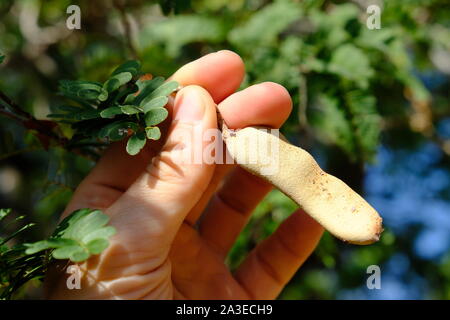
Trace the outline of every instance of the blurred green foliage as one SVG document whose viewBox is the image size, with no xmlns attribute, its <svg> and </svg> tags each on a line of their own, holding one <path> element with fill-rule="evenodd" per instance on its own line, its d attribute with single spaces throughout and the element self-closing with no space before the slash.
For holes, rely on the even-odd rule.
<svg viewBox="0 0 450 320">
<path fill-rule="evenodd" d="M 39 119 L 44 119 L 62 101 L 56 94 L 60 79 L 80 79 L 104 82 L 116 65 L 131 58 L 140 58 L 142 69 L 166 77 L 182 65 L 207 53 L 229 48 L 241 55 L 246 65 L 246 77 L 242 87 L 264 81 L 279 82 L 290 91 L 295 107 L 283 130 L 290 140 L 313 153 L 324 168 L 363 194 L 368 165 L 376 166 L 380 146 L 400 150 L 413 150 L 426 142 L 435 145 L 443 155 L 441 164 L 448 180 L 450 137 L 437 130 L 442 122 L 450 117 L 449 77 L 450 71 L 450 8 L 447 0 L 339 1 L 313 0 L 296 1 L 280 0 L 217 0 L 161 1 L 167 17 L 156 3 L 141 0 L 121 1 L 80 1 L 7 0 L 0 2 L 0 52 L 6 56 L 0 71 L 0 89 L 26 110 Z M 380 242 L 367 247 L 356 247 L 342 243 L 325 233 L 318 248 L 282 293 L 281 299 L 331 299 L 348 296 L 347 292 L 357 292 L 352 297 L 371 296 L 364 291 L 367 267 L 372 264 L 383 266 L 399 255 L 408 257 L 409 266 L 403 275 L 392 274 L 407 283 L 422 279 L 416 287 L 419 293 L 402 297 L 439 298 L 450 299 L 450 253 L 435 260 L 422 259 L 414 254 L 413 245 L 419 229 L 411 228 L 399 234 L 388 224 Z M 14 184 L 14 188 L 1 187 L 0 207 L 13 207 L 19 212 L 30 212 L 26 219 L 40 223 L 28 236 L 32 240 L 40 239 L 52 229 L 74 189 L 95 163 L 95 159 L 75 155 L 56 145 L 46 150 L 39 139 L 28 130 L 0 116 L 0 180 Z M 249 250 L 274 230 L 296 207 L 291 200 L 275 190 L 260 205 L 239 238 L 228 259 L 231 268 L 235 268 Z M 66 9 L 69 4 L 79 4 L 82 12 L 82 29 L 71 31 L 65 27 Z M 371 3 L 382 6 L 381 29 L 368 30 L 366 9 Z M 449 202 L 450 192 L 447 188 L 436 196 Z M 25 292 L 25 296 L 37 295 Z"/>
</svg>

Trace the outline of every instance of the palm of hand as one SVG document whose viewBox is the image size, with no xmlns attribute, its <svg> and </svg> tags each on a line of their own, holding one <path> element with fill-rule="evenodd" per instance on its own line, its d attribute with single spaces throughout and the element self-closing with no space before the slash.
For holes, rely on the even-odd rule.
<svg viewBox="0 0 450 320">
<path fill-rule="evenodd" d="M 224 262 L 227 254 L 255 207 L 271 189 L 271 185 L 235 166 L 207 164 L 179 165 L 175 163 L 180 151 L 176 147 L 186 131 L 192 130 L 192 120 L 201 121 L 205 129 L 217 127 L 215 102 L 220 102 L 218 107 L 229 128 L 240 128 L 252 125 L 281 126 L 291 111 L 291 100 L 285 89 L 273 83 L 263 83 L 232 94 L 238 88 L 243 77 L 243 65 L 239 56 L 227 51 L 219 51 L 184 66 L 172 78 L 186 87 L 169 106 L 174 121 L 168 129 L 168 140 L 163 144 L 154 144 L 135 157 L 127 156 L 123 143 L 113 144 L 89 175 L 79 186 L 65 213 L 84 207 L 103 209 L 111 218 L 111 223 L 118 231 L 107 250 L 100 255 L 92 258 L 80 267 L 84 272 L 81 290 L 67 290 L 65 281 L 49 273 L 49 298 L 79 298 L 102 299 L 111 298 L 134 299 L 274 299 L 315 247 L 322 234 L 322 228 L 300 210 L 291 215 L 276 232 L 256 247 L 232 275 Z"/>
</svg>

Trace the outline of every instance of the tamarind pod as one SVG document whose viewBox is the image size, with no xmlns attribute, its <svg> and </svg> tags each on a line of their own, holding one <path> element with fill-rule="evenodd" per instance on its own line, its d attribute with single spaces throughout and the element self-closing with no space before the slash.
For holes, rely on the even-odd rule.
<svg viewBox="0 0 450 320">
<path fill-rule="evenodd" d="M 265 179 L 296 202 L 301 208 L 332 234 L 341 240 L 356 244 L 364 245 L 378 241 L 382 230 L 382 219 L 373 207 L 341 180 L 323 171 L 311 155 L 304 150 L 291 144 L 285 140 L 257 127 L 249 127 L 235 131 L 229 129 L 223 124 L 222 131 L 222 136 L 229 153 L 238 164 L 248 171 Z M 276 167 L 274 173 L 267 175 L 268 169 L 275 163 Z"/>
</svg>

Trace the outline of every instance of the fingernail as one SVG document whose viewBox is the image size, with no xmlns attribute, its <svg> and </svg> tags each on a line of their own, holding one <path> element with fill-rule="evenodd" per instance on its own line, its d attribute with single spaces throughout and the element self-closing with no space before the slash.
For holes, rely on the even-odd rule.
<svg viewBox="0 0 450 320">
<path fill-rule="evenodd" d="M 205 108 L 203 97 L 202 97 L 200 92 L 196 88 L 188 87 L 181 90 L 179 94 L 181 93 L 181 97 L 177 97 L 176 102 L 175 110 L 176 110 L 175 114 L 174 119 L 183 122 L 190 122 L 199 121 L 203 119 Z"/>
</svg>

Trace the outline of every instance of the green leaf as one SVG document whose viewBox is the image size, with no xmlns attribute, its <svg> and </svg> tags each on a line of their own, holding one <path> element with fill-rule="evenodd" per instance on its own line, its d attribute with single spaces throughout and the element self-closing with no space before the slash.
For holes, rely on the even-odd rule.
<svg viewBox="0 0 450 320">
<path fill-rule="evenodd" d="M 98 99 L 101 101 L 106 101 L 108 98 L 109 94 L 107 90 L 103 88 L 102 89 L 99 95 L 98 94 Z"/>
<path fill-rule="evenodd" d="M 85 236 L 98 229 L 104 226 L 109 221 L 109 217 L 101 212 L 100 210 L 89 210 L 87 213 L 78 218 L 65 229 L 61 236 L 63 238 L 78 240 L 82 240 Z"/>
<path fill-rule="evenodd" d="M 151 100 L 144 105 L 142 107 L 144 113 L 146 113 L 151 109 L 163 107 L 167 104 L 168 100 L 168 97 L 166 96 L 161 96 Z"/>
<path fill-rule="evenodd" d="M 344 43 L 348 41 L 354 42 L 354 36 L 348 31 L 355 23 L 359 28 L 362 24 L 357 20 L 361 10 L 360 10 L 356 4 L 352 3 L 344 3 L 346 4 L 335 5 L 332 9 L 324 11 L 314 10 L 308 15 L 314 27 L 316 36 L 320 38 L 320 45 L 325 45 L 327 49 L 331 52 Z"/>
<path fill-rule="evenodd" d="M 235 28 L 230 32 L 228 37 L 230 42 L 238 47 L 248 51 L 254 50 L 255 47 L 268 46 L 275 44 L 279 34 L 287 28 L 292 23 L 302 17 L 302 11 L 300 4 L 288 1 L 278 1 L 268 5 L 254 13 L 246 23 L 239 27 Z"/>
<path fill-rule="evenodd" d="M 56 108 L 59 110 L 69 112 L 80 112 L 84 110 L 85 109 L 76 106 L 68 105 L 61 105 Z"/>
<path fill-rule="evenodd" d="M 350 121 L 346 117 L 345 110 L 339 107 L 339 101 L 335 97 L 324 94 L 320 94 L 318 97 L 316 102 L 317 108 L 313 113 L 310 119 L 316 131 L 317 136 L 323 141 L 327 142 L 331 142 L 342 148 L 349 156 L 354 157 L 355 146 L 354 142 L 352 129 Z"/>
<path fill-rule="evenodd" d="M 100 113 L 99 110 L 93 109 L 91 110 L 87 110 L 76 114 L 76 119 L 81 120 L 86 120 L 95 119 L 100 117 Z"/>
<path fill-rule="evenodd" d="M 77 93 L 80 98 L 88 100 L 94 100 L 98 98 L 99 94 L 100 93 L 94 90 L 79 90 Z"/>
<path fill-rule="evenodd" d="M 69 97 L 73 96 L 88 100 L 96 100 L 99 96 L 103 94 L 102 85 L 98 82 L 75 80 L 76 81 L 65 80 L 61 80 L 59 88 L 60 92 L 65 96 Z"/>
<path fill-rule="evenodd" d="M 365 92 L 360 90 L 346 91 L 346 101 L 352 116 L 352 123 L 354 128 L 356 129 L 354 133 L 359 149 L 361 158 L 366 161 L 371 161 L 375 156 L 379 140 L 381 129 L 381 118 L 376 109 L 376 98 L 368 92 Z"/>
<path fill-rule="evenodd" d="M 40 241 L 33 243 L 29 243 L 25 244 L 26 249 L 25 253 L 28 254 L 32 254 L 45 250 L 53 248 L 59 248 L 67 246 L 72 246 L 77 245 L 76 241 L 68 239 L 56 238 L 51 238 L 49 239 Z"/>
<path fill-rule="evenodd" d="M 185 44 L 196 42 L 219 43 L 225 40 L 227 28 L 225 21 L 221 20 L 216 17 L 208 17 L 197 15 L 182 15 L 163 20 L 158 23 L 153 23 L 151 27 L 146 28 L 140 35 L 140 43 L 145 47 L 159 43 L 163 43 L 168 57 L 177 57 L 181 49 Z"/>
<path fill-rule="evenodd" d="M 125 102 L 122 103 L 125 104 L 132 104 L 133 99 L 134 101 L 135 93 L 136 95 L 138 90 L 139 90 L 137 85 L 135 84 L 134 84 L 129 86 L 128 85 L 121 88 L 110 102 L 112 104 L 116 104 L 123 101 L 123 97 L 125 97 Z M 131 102 L 126 102 L 127 98 L 131 100 Z"/>
<path fill-rule="evenodd" d="M 367 88 L 369 79 L 373 76 L 374 72 L 370 65 L 370 61 L 361 49 L 358 48 L 351 44 L 346 44 L 341 46 L 333 52 L 330 62 L 328 66 L 328 71 L 348 80 L 353 81 L 362 88 Z"/>
<path fill-rule="evenodd" d="M 0 55 L 0 65 L 4 60 L 5 56 L 4 55 Z"/>
<path fill-rule="evenodd" d="M 169 95 L 176 90 L 179 86 L 178 82 L 174 81 L 170 81 L 163 84 L 157 88 L 147 96 L 140 103 L 141 107 L 149 102 L 153 99 L 157 97 L 163 96 L 167 96 Z"/>
<path fill-rule="evenodd" d="M 135 83 L 138 87 L 138 95 L 136 96 L 133 94 L 126 97 L 125 103 L 129 104 L 132 103 L 136 105 L 141 105 L 142 100 L 143 100 L 157 88 L 163 84 L 164 82 L 164 78 L 162 77 L 156 77 L 151 80 L 139 80 Z"/>
<path fill-rule="evenodd" d="M 121 108 L 117 106 L 113 106 L 105 109 L 100 113 L 100 116 L 103 118 L 114 118 L 115 114 L 116 115 L 122 114 L 122 110 Z"/>
<path fill-rule="evenodd" d="M 55 249 L 51 255 L 56 259 L 69 259 L 74 262 L 80 262 L 86 260 L 93 254 L 100 254 L 109 244 L 108 238 L 115 233 L 115 229 L 110 226 L 105 226 L 109 220 L 109 217 L 98 210 L 86 209 L 82 209 L 74 212 L 60 223 L 51 238 L 49 239 L 29 244 L 25 244 L 26 250 L 26 254 L 32 254 L 49 249 Z"/>
<path fill-rule="evenodd" d="M 162 84 L 164 83 L 164 78 L 162 77 L 156 77 L 151 80 L 140 80 L 136 81 L 136 84 L 138 88 L 138 92 L 135 96 L 135 94 L 131 94 L 127 96 L 124 102 L 126 104 L 132 104 L 139 105 L 141 101 Z"/>
<path fill-rule="evenodd" d="M 52 235 L 52 238 L 56 237 L 60 237 L 64 234 L 65 230 L 85 216 L 89 214 L 92 210 L 87 208 L 83 209 L 80 209 L 75 211 L 60 222 L 59 224 Z"/>
<path fill-rule="evenodd" d="M 114 70 L 111 76 L 114 76 L 123 73 L 127 72 L 132 74 L 132 76 L 133 76 L 137 75 L 141 67 L 141 65 L 139 61 L 135 60 L 129 60 L 122 64 Z"/>
<path fill-rule="evenodd" d="M 129 72 L 123 72 L 114 75 L 106 81 L 103 87 L 108 93 L 112 92 L 116 90 L 123 85 L 129 82 L 132 78 L 132 74 Z"/>
<path fill-rule="evenodd" d="M 144 146 L 145 146 L 146 142 L 146 138 L 144 133 L 143 132 L 139 132 L 132 135 L 129 140 L 128 140 L 126 149 L 128 154 L 133 155 L 137 155 Z"/>
<path fill-rule="evenodd" d="M 115 141 L 119 141 L 128 136 L 128 130 L 130 129 L 136 132 L 138 130 L 138 126 L 136 123 L 123 121 L 119 121 L 110 124 L 104 127 L 100 130 L 99 135 L 100 138 L 104 138 L 108 137 L 110 140 Z"/>
<path fill-rule="evenodd" d="M 33 222 L 32 224 L 28 224 L 22 227 L 21 228 L 5 238 L 1 239 L 0 244 L 0 246 L 6 243 L 10 240 L 12 239 L 23 232 L 34 226 Z M 20 220 L 24 217 L 22 216 L 17 218 L 14 220 L 16 221 Z"/>
<path fill-rule="evenodd" d="M 100 253 L 104 250 L 109 246 L 109 241 L 106 239 L 96 239 L 87 243 L 87 248 L 91 254 L 95 255 Z"/>
<path fill-rule="evenodd" d="M 116 231 L 114 227 L 110 226 L 107 226 L 100 229 L 94 231 L 85 236 L 82 240 L 84 243 L 88 243 L 95 239 L 104 238 L 106 239 L 115 234 Z"/>
<path fill-rule="evenodd" d="M 161 136 L 161 132 L 159 128 L 157 127 L 148 127 L 146 128 L 145 129 L 147 138 L 151 140 L 159 140 Z"/>
<path fill-rule="evenodd" d="M 12 212 L 12 209 L 8 208 L 9 209 L 0 209 L 0 222 L 3 219 Z"/>
<path fill-rule="evenodd" d="M 73 101 L 77 103 L 84 109 L 91 109 L 93 108 L 91 104 L 91 102 L 84 100 L 74 94 L 65 92 L 66 93 L 64 93 L 60 91 L 58 94 L 64 96 L 64 97 Z"/>
<path fill-rule="evenodd" d="M 143 111 L 142 109 L 136 106 L 132 105 L 125 105 L 120 107 L 123 114 L 131 115 L 139 113 Z"/>
<path fill-rule="evenodd" d="M 76 245 L 72 246 L 62 247 L 57 249 L 52 252 L 52 256 L 56 259 L 69 259 L 74 262 L 81 262 L 86 260 L 89 258 L 90 254 L 88 250 L 78 245 Z"/>
<path fill-rule="evenodd" d="M 153 108 L 155 109 L 150 109 L 145 115 L 145 122 L 148 127 L 151 127 L 156 125 L 160 123 L 166 119 L 168 115 L 168 113 L 167 109 L 163 108 Z"/>
</svg>

